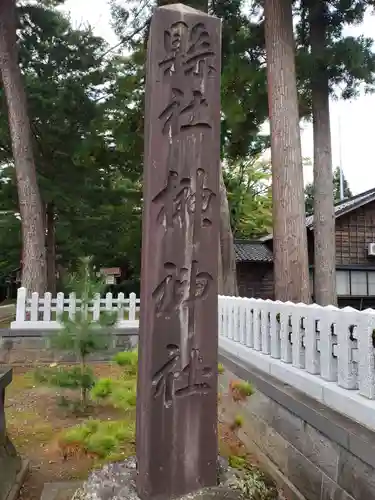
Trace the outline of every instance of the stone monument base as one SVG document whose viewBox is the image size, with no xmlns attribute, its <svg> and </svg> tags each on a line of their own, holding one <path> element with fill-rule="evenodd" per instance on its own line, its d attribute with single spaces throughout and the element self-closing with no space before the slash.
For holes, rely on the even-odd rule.
<svg viewBox="0 0 375 500">
<path fill-rule="evenodd" d="M 132 457 L 122 462 L 106 465 L 102 469 L 92 472 L 89 478 L 84 484 L 82 488 L 78 489 L 71 500 L 140 500 L 136 490 L 136 459 Z M 210 488 L 205 488 L 179 498 L 178 500 L 257 500 L 261 498 L 265 500 L 273 500 L 278 498 L 278 494 L 276 488 L 271 487 L 260 497 L 258 492 L 254 495 L 247 489 L 242 472 L 230 467 L 224 458 L 219 457 L 218 464 L 218 485 Z"/>
<path fill-rule="evenodd" d="M 28 462 L 22 462 L 21 458 L 17 453 L 13 445 L 6 435 L 0 439 L 0 500 L 12 500 L 18 497 L 19 490 L 28 471 Z"/>
</svg>

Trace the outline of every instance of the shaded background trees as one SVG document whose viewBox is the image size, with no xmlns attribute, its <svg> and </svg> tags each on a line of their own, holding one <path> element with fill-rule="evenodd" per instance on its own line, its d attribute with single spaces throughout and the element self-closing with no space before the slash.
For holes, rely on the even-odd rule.
<svg viewBox="0 0 375 500">
<path fill-rule="evenodd" d="M 96 266 L 121 266 L 128 278 L 139 274 L 143 146 L 143 113 L 145 45 L 150 14 L 157 1 L 132 2 L 112 1 L 111 8 L 113 27 L 120 41 L 116 47 L 109 47 L 105 41 L 95 36 L 90 28 L 73 29 L 68 18 L 56 8 L 62 1 L 24 3 L 19 8 L 19 59 L 28 99 L 34 157 L 42 203 L 48 270 L 48 288 L 55 289 L 55 268 L 69 268 L 82 255 L 93 254 Z M 267 75 L 264 13 L 260 5 L 253 3 L 250 10 L 245 0 L 217 0 L 208 4 L 209 11 L 223 19 L 223 42 L 221 149 L 223 177 L 227 197 L 222 196 L 222 251 L 225 255 L 228 286 L 224 293 L 235 293 L 234 253 L 231 237 L 252 238 L 269 233 L 283 206 L 281 190 L 273 186 L 273 204 L 278 215 L 272 222 L 271 166 L 261 159 L 270 145 L 270 137 L 261 128 L 268 117 Z M 294 2 L 295 32 L 289 34 L 288 42 L 296 58 L 296 79 L 298 103 L 293 121 L 298 124 L 298 118 L 311 119 L 314 113 L 313 82 L 318 81 L 318 75 L 325 75 L 324 101 L 326 106 L 328 92 L 346 98 L 355 96 L 363 83 L 368 91 L 373 89 L 374 65 L 371 40 L 343 36 L 343 28 L 350 23 L 358 22 L 369 7 L 365 2 L 331 1 L 325 25 L 325 51 L 312 51 L 311 24 L 313 20 L 311 13 L 317 4 L 312 1 Z M 7 120 L 4 111 L 0 117 L 0 211 L 0 238 L 6 241 L 6 250 L 1 250 L 0 269 L 4 277 L 19 265 L 21 256 L 16 178 Z M 287 210 L 283 217 L 288 225 L 299 212 L 301 232 L 303 228 L 303 209 L 300 201 L 291 211 Z M 290 162 L 281 162 L 273 156 L 273 176 L 290 172 Z M 324 120 L 315 114 L 314 126 L 321 137 L 329 115 L 326 110 Z M 317 171 L 328 173 L 330 153 L 323 169 L 320 154 L 316 154 L 314 160 Z M 302 186 L 299 177 L 291 176 L 291 192 L 299 192 L 302 201 Z M 300 154 L 294 154 L 299 140 L 297 130 L 293 153 L 295 170 L 302 169 Z M 293 259 L 285 259 L 284 249 L 275 245 L 276 261 L 283 258 L 289 267 Z M 289 277 L 278 277 L 281 289 L 287 289 Z M 304 246 L 293 241 L 297 259 Z M 0 103 L 4 110 L 5 100 L 1 92 Z M 307 200 L 307 208 L 311 210 L 311 195 Z M 206 1 L 200 7 L 208 8 Z"/>
</svg>

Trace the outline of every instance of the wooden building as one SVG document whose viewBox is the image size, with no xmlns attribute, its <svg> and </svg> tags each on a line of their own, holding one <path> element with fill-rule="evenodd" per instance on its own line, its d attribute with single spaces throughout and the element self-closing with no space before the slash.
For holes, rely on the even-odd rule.
<svg viewBox="0 0 375 500">
<path fill-rule="evenodd" d="M 371 307 L 375 308 L 375 188 L 336 204 L 335 208 L 336 226 L 336 265 L 338 302 L 340 307 L 351 306 L 360 309 Z M 235 248 L 237 264 L 237 273 L 239 292 L 240 296 L 248 296 L 274 299 L 273 282 L 272 233 L 257 241 L 235 240 Z M 309 261 L 311 276 L 311 284 L 313 287 L 314 237 L 313 228 L 314 216 L 308 216 L 306 220 Z"/>
</svg>

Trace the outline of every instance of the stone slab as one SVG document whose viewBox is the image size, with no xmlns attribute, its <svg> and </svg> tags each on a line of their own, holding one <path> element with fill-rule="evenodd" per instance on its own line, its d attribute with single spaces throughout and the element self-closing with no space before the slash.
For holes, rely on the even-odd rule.
<svg viewBox="0 0 375 500">
<path fill-rule="evenodd" d="M 221 21 L 217 18 L 179 3 L 156 8 L 152 17 L 148 41 L 145 100 L 145 141 L 143 195 L 140 334 L 137 404 L 137 456 L 139 472 L 137 479 L 138 492 L 143 499 L 169 498 L 214 485 L 216 481 L 217 429 L 218 274 L 219 229 L 220 223 L 219 185 L 220 165 L 220 111 Z"/>
<path fill-rule="evenodd" d="M 66 482 L 62 482 L 46 483 L 44 486 L 41 497 L 41 500 L 71 500 L 76 491 L 82 486 L 83 481 L 70 481 Z"/>
</svg>

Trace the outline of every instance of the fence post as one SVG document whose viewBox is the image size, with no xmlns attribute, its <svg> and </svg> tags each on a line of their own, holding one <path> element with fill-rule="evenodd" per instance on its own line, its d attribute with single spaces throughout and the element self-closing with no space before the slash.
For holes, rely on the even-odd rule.
<svg viewBox="0 0 375 500">
<path fill-rule="evenodd" d="M 359 327 L 358 337 L 357 335 L 359 358 L 358 369 L 359 375 L 359 391 L 361 395 L 370 399 L 375 399 L 375 367 L 374 344 L 375 320 L 375 311 L 372 309 L 368 309 L 358 313 L 359 319 L 358 325 Z"/>
<path fill-rule="evenodd" d="M 52 294 L 49 292 L 45 292 L 44 296 L 43 305 L 43 321 L 51 321 L 51 310 Z"/>
<path fill-rule="evenodd" d="M 303 308 L 303 314 L 306 322 L 304 326 L 305 326 L 304 344 L 305 346 L 305 368 L 308 373 L 315 374 L 319 374 L 320 370 L 319 361 L 319 354 L 317 348 L 317 336 L 316 325 L 317 313 L 320 309 L 320 306 L 316 304 L 312 304 Z"/>
<path fill-rule="evenodd" d="M 58 321 L 58 322 L 62 320 L 63 313 L 64 311 L 64 293 L 60 292 L 57 294 L 56 305 L 56 321 Z"/>
<path fill-rule="evenodd" d="M 16 323 L 23 322 L 25 322 L 26 318 L 26 302 L 27 292 L 26 288 L 22 287 L 20 287 L 17 291 L 17 295 L 16 314 Z"/>
<path fill-rule="evenodd" d="M 100 302 L 101 298 L 100 293 L 96 293 L 94 297 L 93 304 L 93 321 L 99 321 L 100 317 Z"/>
<path fill-rule="evenodd" d="M 39 297 L 39 293 L 37 292 L 33 292 L 32 295 L 31 301 L 30 316 L 30 320 L 33 321 L 38 321 L 38 315 Z"/>
<path fill-rule="evenodd" d="M 124 293 L 120 292 L 118 295 L 117 299 L 118 317 L 118 322 L 122 321 L 124 318 L 124 308 L 125 298 Z"/>
<path fill-rule="evenodd" d="M 129 320 L 133 320 L 132 321 L 136 319 L 136 294 L 134 293 L 130 293 L 129 298 Z"/>
<path fill-rule="evenodd" d="M 69 295 L 68 316 L 69 315 L 70 320 L 74 321 L 76 312 L 76 296 L 75 292 L 71 292 Z"/>
<path fill-rule="evenodd" d="M 107 292 L 105 299 L 105 307 L 106 311 L 112 311 L 112 294 L 111 292 Z"/>
</svg>

